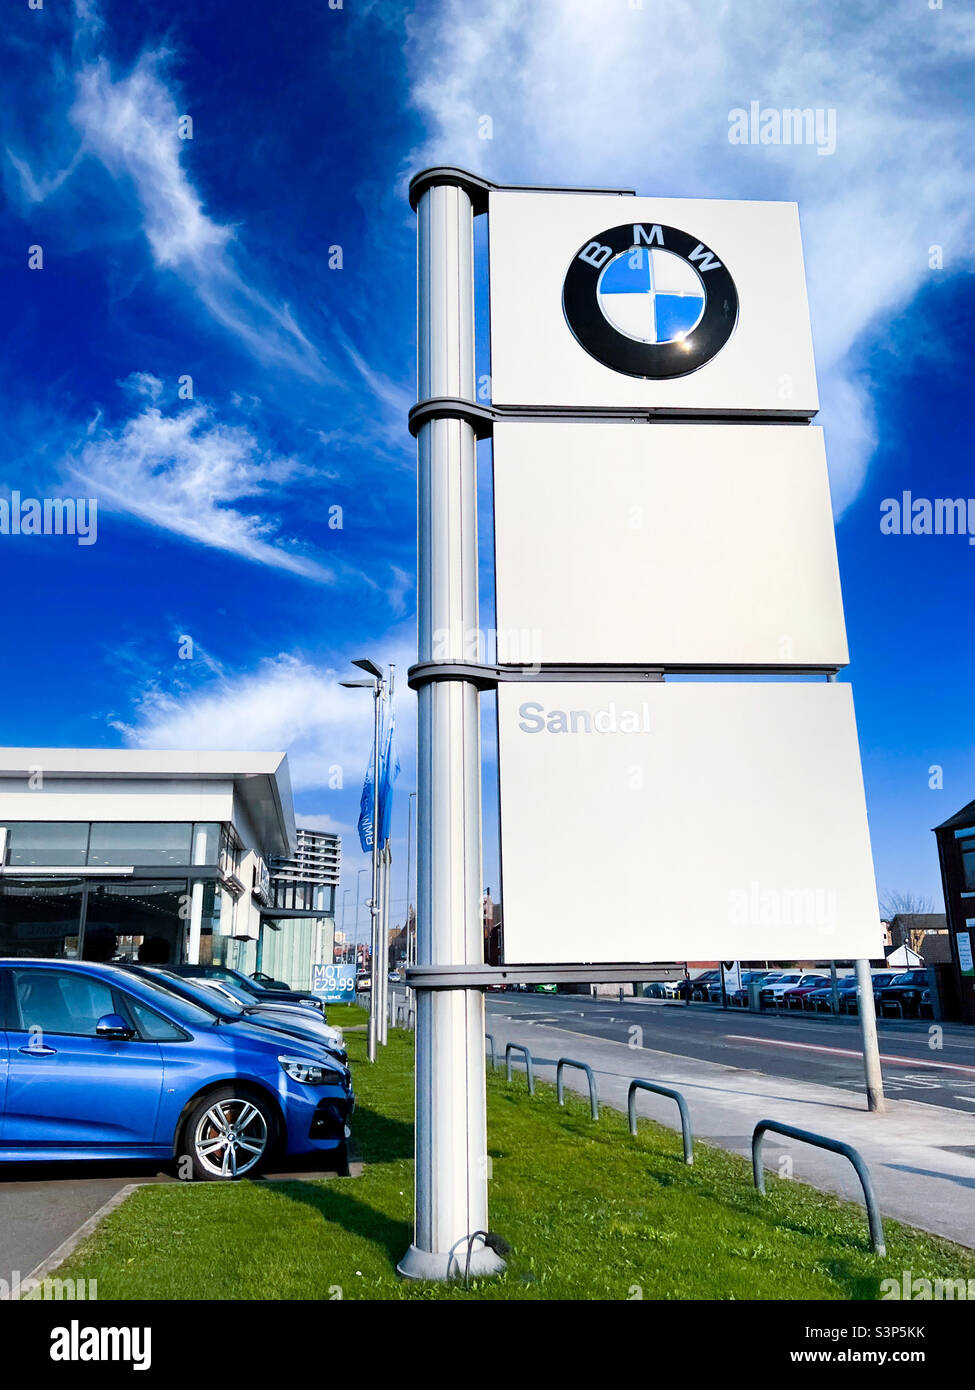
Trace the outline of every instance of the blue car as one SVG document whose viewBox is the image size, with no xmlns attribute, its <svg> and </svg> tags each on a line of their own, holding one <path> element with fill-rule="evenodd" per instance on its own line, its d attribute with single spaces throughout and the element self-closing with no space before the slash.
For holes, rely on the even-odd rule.
<svg viewBox="0 0 975 1390">
<path fill-rule="evenodd" d="M 256 1175 L 273 1154 L 294 1156 L 337 1151 L 343 1163 L 354 1099 L 348 1067 L 324 1046 L 241 1021 L 230 1022 L 123 969 L 88 961 L 0 959 L 0 1160 L 152 1159 L 189 1161 L 186 1174 L 202 1180 L 229 1180 Z"/>
</svg>

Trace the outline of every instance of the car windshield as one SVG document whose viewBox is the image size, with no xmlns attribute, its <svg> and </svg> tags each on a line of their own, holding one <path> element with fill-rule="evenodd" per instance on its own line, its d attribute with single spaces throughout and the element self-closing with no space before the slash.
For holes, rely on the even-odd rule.
<svg viewBox="0 0 975 1390">
<path fill-rule="evenodd" d="M 219 973 L 214 972 L 223 984 L 237 989 L 252 997 L 260 996 L 264 991 L 261 986 L 241 973 L 236 971 L 220 969 Z"/>
<path fill-rule="evenodd" d="M 191 1026 L 211 1025 L 221 1014 L 215 1003 L 203 1005 L 186 998 L 166 986 L 162 979 L 150 978 L 144 974 L 137 977 L 127 976 L 126 983 L 132 985 L 137 984 L 155 998 L 156 1006 L 161 1008 L 172 1017 Z"/>
<path fill-rule="evenodd" d="M 204 1009 L 216 1015 L 234 1016 L 234 1001 L 229 1000 L 221 991 L 208 987 L 204 981 L 170 976 L 166 971 L 152 971 L 153 983 L 164 989 L 170 990 L 179 997 L 189 996 Z"/>
<path fill-rule="evenodd" d="M 220 978 L 206 981 L 204 987 L 220 991 L 228 995 L 243 1008 L 253 1006 L 254 997 L 241 987 L 236 980 Z"/>
</svg>

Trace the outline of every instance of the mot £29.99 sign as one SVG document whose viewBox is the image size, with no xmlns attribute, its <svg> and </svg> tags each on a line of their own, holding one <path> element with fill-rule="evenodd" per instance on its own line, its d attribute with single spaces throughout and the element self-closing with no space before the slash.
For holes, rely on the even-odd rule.
<svg viewBox="0 0 975 1390">
<path fill-rule="evenodd" d="M 604 230 L 581 247 L 570 264 L 563 284 L 563 308 L 567 322 L 578 343 L 600 362 L 614 370 L 638 377 L 660 379 L 683 376 L 706 364 L 722 349 L 734 332 L 738 314 L 738 297 L 734 281 L 723 261 L 697 238 L 678 228 L 658 224 L 626 223 Z"/>
</svg>

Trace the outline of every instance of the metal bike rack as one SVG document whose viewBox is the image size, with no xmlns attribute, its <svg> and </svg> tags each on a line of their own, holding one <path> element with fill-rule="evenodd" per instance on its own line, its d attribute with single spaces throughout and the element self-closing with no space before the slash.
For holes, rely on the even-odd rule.
<svg viewBox="0 0 975 1390">
<path fill-rule="evenodd" d="M 534 1096 L 534 1075 L 532 1054 L 526 1046 L 509 1042 L 505 1047 L 506 1078 L 509 1083 L 512 1079 L 511 1060 L 511 1053 L 515 1051 L 523 1054 L 525 1058 L 529 1094 Z"/>
<path fill-rule="evenodd" d="M 587 1064 L 567 1057 L 558 1058 L 556 1074 L 557 1098 L 559 1106 L 564 1106 L 564 1093 L 563 1070 L 567 1065 L 585 1072 L 588 1081 L 591 1116 L 593 1121 L 598 1121 L 599 1116 L 597 1091 L 595 1077 L 591 1067 Z"/>
<path fill-rule="evenodd" d="M 642 1079 L 635 1079 L 630 1082 L 627 1095 L 627 1103 L 629 1126 L 631 1136 L 637 1135 L 636 1094 L 637 1090 L 644 1090 L 674 1100 L 678 1106 L 681 1122 L 684 1161 L 689 1166 L 693 1165 L 693 1137 L 689 1112 L 685 1099 L 679 1091 Z"/>
<path fill-rule="evenodd" d="M 497 1064 L 496 1059 L 495 1040 L 493 1034 L 489 1033 L 485 1033 L 485 1041 L 490 1044 L 490 1055 L 492 1071 L 496 1069 Z"/>
<path fill-rule="evenodd" d="M 886 1254 L 885 1240 L 881 1218 L 868 1169 L 861 1155 L 850 1144 L 770 1120 L 761 1120 L 755 1127 L 752 1139 L 752 1158 L 754 1183 L 760 1193 L 765 1194 L 765 1180 L 762 1162 L 762 1146 L 765 1133 L 770 1131 L 846 1157 L 854 1167 L 862 1187 L 867 1211 L 872 1251 L 881 1256 Z"/>
</svg>

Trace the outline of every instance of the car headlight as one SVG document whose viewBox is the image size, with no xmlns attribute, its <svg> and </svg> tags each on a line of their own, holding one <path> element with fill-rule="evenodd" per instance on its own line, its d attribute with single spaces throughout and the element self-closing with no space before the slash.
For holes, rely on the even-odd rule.
<svg viewBox="0 0 975 1390">
<path fill-rule="evenodd" d="M 299 1083 L 310 1085 L 338 1084 L 342 1079 L 341 1072 L 324 1064 L 315 1062 L 303 1057 L 282 1055 L 277 1059 L 288 1076 Z"/>
</svg>

